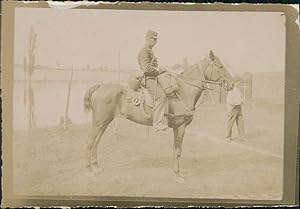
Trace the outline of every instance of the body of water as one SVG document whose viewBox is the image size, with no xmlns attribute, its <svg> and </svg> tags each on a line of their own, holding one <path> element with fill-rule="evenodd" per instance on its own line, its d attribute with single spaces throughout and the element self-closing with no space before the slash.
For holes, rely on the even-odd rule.
<svg viewBox="0 0 300 209">
<path fill-rule="evenodd" d="M 58 125 L 61 117 L 65 116 L 65 110 L 67 101 L 68 87 L 68 78 L 70 78 L 70 72 L 62 72 L 57 80 L 46 80 L 48 79 L 37 80 L 32 83 L 32 87 L 34 95 L 35 110 L 36 121 L 37 127 L 45 127 Z M 84 113 L 83 106 L 83 101 L 84 95 L 88 88 L 95 84 L 112 82 L 115 83 L 125 83 L 130 75 L 134 74 L 134 72 L 130 73 L 107 72 L 103 73 L 96 72 L 92 73 L 74 72 L 73 80 L 70 96 L 69 109 L 69 117 L 73 123 L 86 123 L 91 121 L 91 114 Z M 284 102 L 284 74 L 276 73 L 266 73 L 268 74 L 255 75 L 253 78 L 253 99 L 258 100 L 262 98 L 272 102 L 283 104 Z M 24 93 L 25 83 L 20 74 L 17 81 L 14 82 L 13 109 L 13 125 L 15 130 L 23 129 L 27 129 L 28 120 L 26 112 L 26 107 L 24 101 Z M 59 75 L 55 75 L 56 79 Z"/>
<path fill-rule="evenodd" d="M 49 82 L 47 83 L 33 83 L 32 87 L 34 94 L 34 101 L 35 105 L 34 109 L 36 120 L 37 127 L 45 127 L 49 126 L 58 125 L 60 121 L 60 117 L 65 116 L 65 110 L 67 101 L 68 87 L 68 82 Z M 84 113 L 83 108 L 83 101 L 84 95 L 87 89 L 94 84 L 98 82 L 88 82 L 84 83 L 73 83 L 70 94 L 69 109 L 69 116 L 73 123 L 83 123 L 88 122 L 91 118 L 90 114 Z M 18 82 L 14 84 L 14 97 L 13 120 L 13 125 L 15 130 L 20 129 L 27 129 L 27 118 L 26 107 L 24 103 L 24 82 Z"/>
</svg>

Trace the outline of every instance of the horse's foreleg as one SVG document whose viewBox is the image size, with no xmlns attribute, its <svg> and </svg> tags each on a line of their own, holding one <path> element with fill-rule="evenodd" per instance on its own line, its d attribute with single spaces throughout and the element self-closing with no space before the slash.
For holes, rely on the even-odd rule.
<svg viewBox="0 0 300 209">
<path fill-rule="evenodd" d="M 180 160 L 182 149 L 182 145 L 183 139 L 185 132 L 185 127 L 186 129 L 185 123 L 177 128 L 175 128 L 173 129 L 174 133 L 174 143 L 173 147 L 174 155 L 174 165 L 173 169 L 176 175 L 181 176 L 180 169 Z"/>
</svg>

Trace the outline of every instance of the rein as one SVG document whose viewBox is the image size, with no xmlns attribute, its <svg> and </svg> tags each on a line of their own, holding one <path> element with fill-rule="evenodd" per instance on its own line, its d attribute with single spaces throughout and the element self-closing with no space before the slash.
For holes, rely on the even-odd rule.
<svg viewBox="0 0 300 209">
<path fill-rule="evenodd" d="M 201 89 L 205 89 L 214 90 L 214 89 L 209 88 L 202 85 L 200 85 L 188 82 L 187 80 L 186 82 L 186 79 L 193 80 L 199 82 L 201 82 L 201 84 L 206 83 L 214 84 L 218 85 L 222 85 L 220 84 L 222 83 L 213 81 L 205 80 L 195 79 L 195 78 L 183 76 L 183 75 L 168 71 L 168 73 L 175 75 L 175 78 L 182 81 L 187 84 L 191 86 L 193 86 Z"/>
</svg>

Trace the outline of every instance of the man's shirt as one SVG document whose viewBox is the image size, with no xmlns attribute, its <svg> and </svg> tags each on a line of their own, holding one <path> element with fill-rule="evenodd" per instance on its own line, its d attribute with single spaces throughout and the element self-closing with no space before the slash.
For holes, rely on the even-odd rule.
<svg viewBox="0 0 300 209">
<path fill-rule="evenodd" d="M 229 90 L 226 101 L 227 103 L 227 107 L 228 111 L 231 111 L 235 106 L 243 104 L 244 100 L 243 102 L 243 96 L 239 88 L 235 87 L 230 91 Z"/>
</svg>

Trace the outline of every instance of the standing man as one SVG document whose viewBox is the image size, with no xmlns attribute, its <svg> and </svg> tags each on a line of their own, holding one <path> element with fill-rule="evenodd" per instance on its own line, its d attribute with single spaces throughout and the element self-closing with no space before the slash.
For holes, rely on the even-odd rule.
<svg viewBox="0 0 300 209">
<path fill-rule="evenodd" d="M 233 87 L 228 93 L 226 101 L 227 103 L 227 111 L 228 109 L 227 116 L 227 130 L 226 139 L 229 143 L 232 139 L 231 139 L 233 124 L 236 123 L 237 125 L 238 131 L 240 138 L 241 141 L 246 141 L 245 134 L 244 125 L 244 121 L 242 111 L 242 105 L 244 102 L 243 96 L 238 86 L 241 81 L 241 78 L 237 77 L 236 76 L 233 80 Z"/>
<path fill-rule="evenodd" d="M 167 97 L 158 83 L 156 78 L 160 73 L 164 72 L 164 69 L 159 69 L 157 59 L 151 49 L 156 45 L 158 36 L 157 32 L 150 30 L 146 34 L 145 41 L 145 45 L 140 51 L 138 55 L 138 62 L 141 69 L 144 73 L 145 78 L 146 82 L 146 87 L 154 98 L 153 117 L 153 127 L 158 131 L 164 131 L 168 129 L 167 118 L 164 116 L 165 108 L 167 104 Z"/>
</svg>

